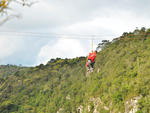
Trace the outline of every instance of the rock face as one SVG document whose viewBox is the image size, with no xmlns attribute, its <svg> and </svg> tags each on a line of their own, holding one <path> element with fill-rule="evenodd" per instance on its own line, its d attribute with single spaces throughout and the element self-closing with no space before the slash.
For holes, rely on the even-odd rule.
<svg viewBox="0 0 150 113">
<path fill-rule="evenodd" d="M 63 113 L 63 108 L 61 108 L 55 113 Z"/>
<path fill-rule="evenodd" d="M 110 107 L 105 106 L 105 105 L 101 100 L 99 97 L 92 97 L 94 98 L 90 98 L 89 101 L 86 106 L 79 105 L 81 106 L 77 107 L 77 113 L 100 113 L 100 110 L 99 112 L 100 108 L 101 108 L 107 111 L 111 110 L 108 108 Z"/>
<path fill-rule="evenodd" d="M 94 109 L 93 113 L 100 113 L 98 110 L 99 106 L 100 107 L 106 110 L 107 111 L 109 111 L 109 107 L 105 106 L 103 102 L 102 102 L 100 98 L 91 98 L 90 101 L 93 102 L 94 106 Z"/>
<path fill-rule="evenodd" d="M 110 106 L 113 104 L 111 102 L 109 106 L 106 106 L 99 97 L 94 97 L 89 99 L 89 103 L 85 106 L 81 105 L 77 107 L 76 112 L 77 113 L 101 113 L 99 108 L 106 110 L 108 113 L 115 113 L 115 112 L 110 110 Z M 123 113 L 136 113 L 138 110 L 138 100 L 141 99 L 142 96 L 139 96 L 135 97 L 127 101 L 126 100 L 125 107 L 125 112 Z M 64 109 L 62 108 L 61 108 L 56 112 L 59 113 L 64 113 Z M 120 113 L 122 112 L 117 112 Z M 92 107 L 91 105 L 92 103 Z M 73 111 L 72 113 L 74 113 Z"/>
<path fill-rule="evenodd" d="M 94 106 L 94 110 L 93 113 L 99 113 L 97 109 L 98 109 L 98 106 L 103 104 L 100 98 L 91 98 L 90 101 L 93 102 Z"/>
<path fill-rule="evenodd" d="M 136 96 L 138 97 L 134 97 L 134 98 L 130 100 L 125 103 L 125 113 L 136 113 L 138 110 L 138 100 L 142 97 L 140 96 Z"/>
<path fill-rule="evenodd" d="M 68 100 L 72 99 L 71 98 L 70 95 L 67 95 L 66 98 Z"/>
<path fill-rule="evenodd" d="M 77 109 L 77 113 L 83 113 L 83 106 L 81 104 Z"/>
</svg>

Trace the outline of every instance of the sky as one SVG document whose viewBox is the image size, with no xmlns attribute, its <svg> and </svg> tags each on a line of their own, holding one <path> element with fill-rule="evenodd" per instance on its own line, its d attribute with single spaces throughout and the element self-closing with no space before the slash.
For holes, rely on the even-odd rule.
<svg viewBox="0 0 150 113">
<path fill-rule="evenodd" d="M 98 40 L 94 40 L 94 49 L 103 39 L 111 40 L 123 34 L 123 32 L 127 32 L 134 31 L 136 27 L 140 28 L 143 27 L 150 28 L 150 6 L 149 8 L 150 0 L 39 0 L 38 2 L 30 7 L 23 7 L 17 4 L 13 3 L 9 6 L 14 9 L 7 14 L 15 14 L 19 15 L 19 18 L 14 18 L 8 21 L 4 24 L 0 26 L 0 65 L 7 64 L 13 64 L 17 65 L 21 64 L 25 66 L 33 66 L 38 65 L 42 63 L 45 64 L 52 58 L 73 58 L 81 56 L 87 56 L 91 49 L 91 39 L 72 39 L 72 36 L 69 34 L 88 35 L 100 35 L 96 38 L 100 38 Z M 11 34 L 11 32 L 20 33 L 25 32 L 45 34 L 66 34 L 57 36 L 49 35 L 49 37 L 44 38 L 43 36 L 39 37 L 34 36 L 30 35 L 19 35 Z M 85 38 L 77 36 L 76 38 Z"/>
</svg>

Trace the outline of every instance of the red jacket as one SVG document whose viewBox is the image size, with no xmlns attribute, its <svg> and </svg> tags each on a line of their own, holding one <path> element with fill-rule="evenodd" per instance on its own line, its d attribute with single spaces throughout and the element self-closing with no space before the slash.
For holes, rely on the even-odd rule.
<svg viewBox="0 0 150 113">
<path fill-rule="evenodd" d="M 93 53 L 89 53 L 88 59 L 92 61 L 90 62 L 95 62 L 96 54 L 96 52 L 91 52 Z"/>
</svg>

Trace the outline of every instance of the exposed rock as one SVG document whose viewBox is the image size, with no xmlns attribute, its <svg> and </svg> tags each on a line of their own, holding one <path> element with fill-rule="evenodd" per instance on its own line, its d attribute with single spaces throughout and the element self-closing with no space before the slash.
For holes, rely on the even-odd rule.
<svg viewBox="0 0 150 113">
<path fill-rule="evenodd" d="M 77 109 L 77 113 L 83 113 L 83 106 L 81 104 Z"/>
<path fill-rule="evenodd" d="M 93 102 L 94 106 L 94 110 L 93 113 L 100 113 L 98 110 L 98 109 L 100 106 L 106 110 L 107 110 L 108 112 L 109 108 L 110 107 L 104 106 L 104 104 L 101 100 L 100 98 L 90 98 L 89 102 L 90 101 Z M 89 109 L 88 111 L 90 111 Z"/>
<path fill-rule="evenodd" d="M 55 113 L 63 113 L 63 108 L 61 108 Z"/>
<path fill-rule="evenodd" d="M 125 113 L 136 113 L 138 110 L 138 101 L 141 97 L 142 96 L 139 96 L 135 97 L 132 99 L 128 101 L 126 101 L 125 106 Z"/>
<path fill-rule="evenodd" d="M 100 71 L 100 68 L 98 68 L 97 73 L 101 72 Z"/>
<path fill-rule="evenodd" d="M 104 109 L 108 111 L 110 109 L 106 106 L 104 106 Z"/>
<path fill-rule="evenodd" d="M 72 99 L 71 98 L 70 95 L 67 95 L 66 98 L 68 100 Z"/>
<path fill-rule="evenodd" d="M 94 105 L 94 109 L 93 113 L 99 113 L 97 110 L 99 105 L 103 103 L 102 102 L 100 98 L 91 98 L 90 101 L 92 101 Z"/>
<path fill-rule="evenodd" d="M 88 106 L 87 108 L 89 113 L 91 110 L 91 108 L 88 104 Z"/>
</svg>

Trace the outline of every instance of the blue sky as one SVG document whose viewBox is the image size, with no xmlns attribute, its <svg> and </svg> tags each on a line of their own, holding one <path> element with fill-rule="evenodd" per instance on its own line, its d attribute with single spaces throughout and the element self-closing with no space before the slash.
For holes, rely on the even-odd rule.
<svg viewBox="0 0 150 113">
<path fill-rule="evenodd" d="M 150 13 L 149 14 L 150 6 L 149 8 L 150 0 L 41 0 L 31 7 L 22 7 L 13 3 L 11 6 L 14 10 L 13 12 L 9 12 L 9 14 L 16 14 L 20 15 L 20 18 L 15 18 L 10 20 L 4 24 L 0 26 L 0 31 L 6 31 L 25 32 L 44 33 L 69 34 L 100 34 L 100 40 L 94 41 L 94 47 L 103 39 L 107 39 L 111 40 L 111 39 L 121 35 L 124 32 L 133 31 L 137 27 L 145 27 L 150 28 L 150 19 L 149 21 Z M 18 36 L 8 35 L 8 33 L 0 33 L 0 64 L 14 64 L 18 65 L 21 64 L 26 66 L 30 66 L 37 65 L 41 63 L 45 63 L 44 64 L 52 58 L 58 58 L 56 57 L 67 58 L 71 58 L 79 56 L 86 56 L 90 50 L 91 46 L 90 45 L 90 40 L 66 39 L 60 39 L 66 36 L 58 36 L 61 38 L 56 38 L 52 36 L 48 38 L 38 38 L 30 36 Z"/>
</svg>

